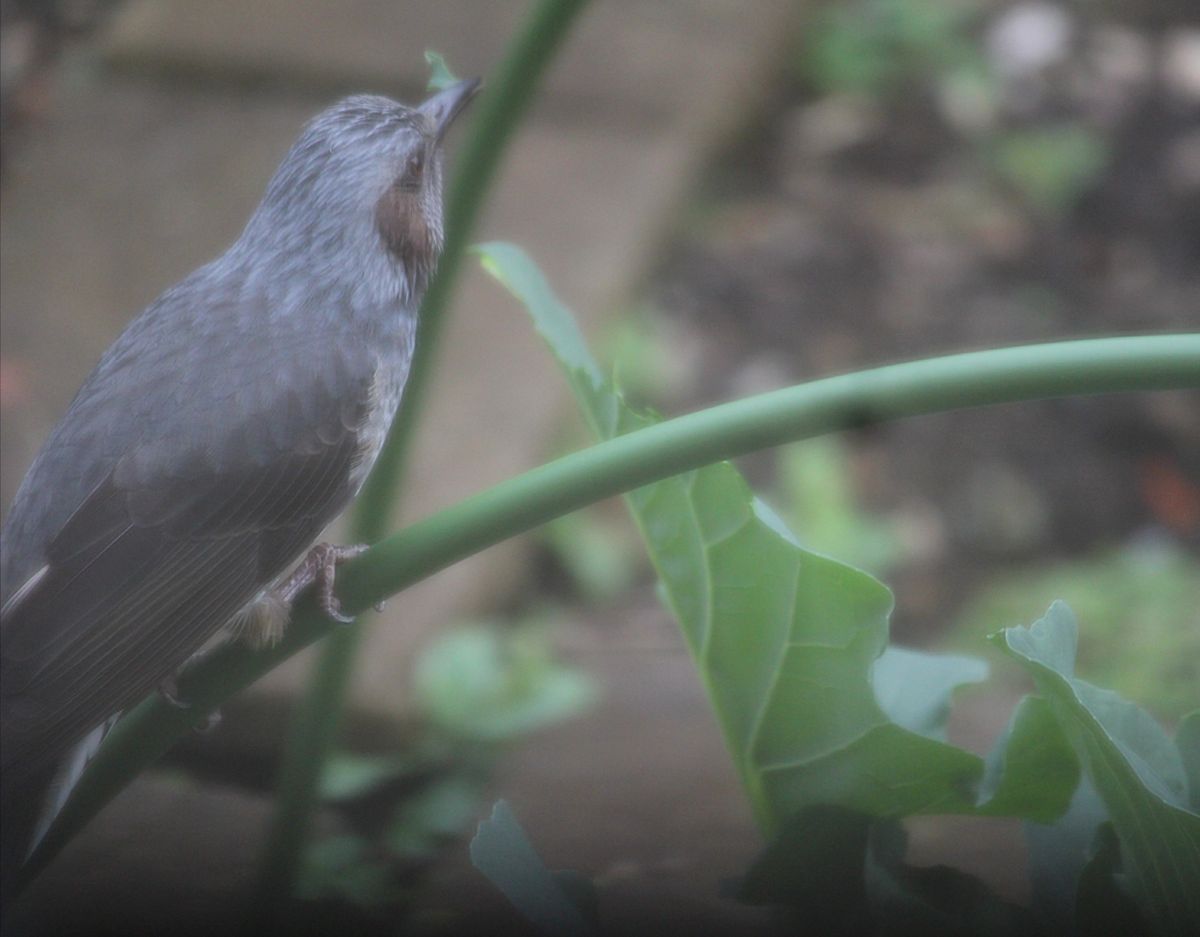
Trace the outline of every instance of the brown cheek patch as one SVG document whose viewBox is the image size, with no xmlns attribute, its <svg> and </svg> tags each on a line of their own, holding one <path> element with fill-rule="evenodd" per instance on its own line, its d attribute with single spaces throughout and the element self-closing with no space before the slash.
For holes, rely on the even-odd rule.
<svg viewBox="0 0 1200 937">
<path fill-rule="evenodd" d="M 426 268 L 432 263 L 435 247 L 432 233 L 422 210 L 418 193 L 405 191 L 398 186 L 393 186 L 380 200 L 376 209 L 376 218 L 380 235 L 387 249 L 404 263 L 406 270 L 413 271 Z"/>
</svg>

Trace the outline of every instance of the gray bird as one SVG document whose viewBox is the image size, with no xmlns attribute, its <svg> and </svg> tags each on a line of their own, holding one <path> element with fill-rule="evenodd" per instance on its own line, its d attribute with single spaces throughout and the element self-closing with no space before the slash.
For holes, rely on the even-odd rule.
<svg viewBox="0 0 1200 937">
<path fill-rule="evenodd" d="M 100 360 L 45 443 L 16 494 L 0 538 L 0 691 L 2 695 L 0 766 L 4 878 L 7 883 L 41 838 L 116 716 L 167 680 L 203 647 L 239 630 L 260 643 L 278 638 L 292 596 L 316 580 L 329 613 L 338 616 L 331 571 L 347 552 L 320 545 L 289 579 L 288 573 L 363 485 L 398 406 L 413 352 L 418 307 L 442 248 L 442 142 L 446 130 L 480 85 L 473 79 L 447 88 L 414 109 L 375 95 L 350 97 L 313 118 L 287 154 L 245 229 L 228 251 L 168 290 L 132 321 Z"/>
</svg>

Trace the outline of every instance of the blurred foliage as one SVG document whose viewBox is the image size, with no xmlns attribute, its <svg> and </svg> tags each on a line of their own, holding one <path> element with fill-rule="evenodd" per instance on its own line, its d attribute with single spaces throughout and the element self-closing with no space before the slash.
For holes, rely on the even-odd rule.
<svg viewBox="0 0 1200 937">
<path fill-rule="evenodd" d="M 468 739 L 498 741 L 542 728 L 580 713 L 594 701 L 597 689 L 584 673 L 564 666 L 555 660 L 549 640 L 550 630 L 546 621 L 532 619 L 511 627 L 480 624 L 459 627 L 440 636 L 420 657 L 413 679 L 419 706 L 435 727 L 456 736 Z"/>
<path fill-rule="evenodd" d="M 1089 624 L 1080 653 L 1080 667 L 1090 679 L 1142 703 L 1165 719 L 1176 720 L 1200 702 L 1200 561 L 1169 543 L 1141 544 L 1093 558 L 1053 565 L 1044 569 L 1022 569 L 1005 575 L 971 601 L 956 628 L 958 646 L 964 646 L 997 625 L 1029 620 L 1055 597 L 1064 599 Z"/>
<path fill-rule="evenodd" d="M 318 900 L 335 897 L 362 908 L 400 901 L 408 896 L 408 888 L 393 874 L 388 858 L 375 850 L 367 839 L 353 835 L 343 835 L 315 841 L 307 847 L 296 891 L 297 898 L 308 900 Z"/>
<path fill-rule="evenodd" d="M 366 911 L 400 906 L 409 899 L 423 869 L 448 844 L 462 837 L 478 818 L 491 765 L 501 745 L 530 732 L 578 714 L 595 698 L 595 687 L 585 675 L 556 662 L 549 640 L 550 626 L 542 615 L 514 623 L 473 623 L 445 631 L 424 650 L 417 662 L 413 689 L 422 715 L 421 735 L 405 750 L 376 754 L 337 753 L 326 761 L 320 782 L 320 799 L 340 810 L 353 832 L 317 840 L 306 850 L 297 895 L 308 900 L 339 899 Z"/>
<path fill-rule="evenodd" d="M 877 576 L 885 575 L 901 557 L 901 543 L 892 523 L 859 507 L 855 493 L 848 452 L 844 443 L 836 437 L 823 437 L 780 448 L 778 458 L 778 489 L 786 507 L 785 518 L 806 548 L 855 565 Z"/>
<path fill-rule="evenodd" d="M 425 752 L 414 750 L 410 752 L 368 755 L 345 752 L 336 754 L 327 762 L 321 775 L 319 789 L 322 800 L 328 802 L 347 802 L 375 793 L 387 784 L 399 778 L 416 775 L 426 769 L 429 760 Z"/>
<path fill-rule="evenodd" d="M 1039 129 L 1010 130 L 998 136 L 989 148 L 990 161 L 1000 176 L 1020 193 L 1027 203 L 1036 209 L 1055 214 L 1068 210 L 1107 167 L 1109 151 L 1104 139 L 1098 134 L 1080 125 L 1069 124 Z"/>
<path fill-rule="evenodd" d="M 960 71 L 979 73 L 983 67 L 982 59 L 966 31 L 977 12 L 977 3 L 941 0 L 850 0 L 825 4 L 816 15 L 806 35 L 801 62 L 803 74 L 820 92 L 849 91 L 876 96 L 903 93 L 912 82 Z"/>
<path fill-rule="evenodd" d="M 326 762 L 321 779 L 321 799 L 339 808 L 352 832 L 316 840 L 306 851 L 297 896 L 308 900 L 339 899 L 365 910 L 400 905 L 409 898 L 423 870 L 444 847 L 464 836 L 480 812 L 489 760 L 486 754 L 463 746 L 461 742 L 424 738 L 403 754 L 363 755 L 339 752 Z"/>
<path fill-rule="evenodd" d="M 675 340 L 664 332 L 664 320 L 660 312 L 651 305 L 639 305 L 618 315 L 601 340 L 604 358 L 613 362 L 613 383 L 627 397 L 634 400 L 660 400 L 676 393 L 685 379 L 685 356 L 680 354 Z"/>
<path fill-rule="evenodd" d="M 545 542 L 582 596 L 590 602 L 610 600 L 624 593 L 633 583 L 645 562 L 623 518 L 614 518 L 602 509 L 594 508 L 566 515 L 547 525 L 544 531 Z"/>
<path fill-rule="evenodd" d="M 451 840 L 460 837 L 477 818 L 484 789 L 483 778 L 459 771 L 449 774 L 434 784 L 428 785 L 416 795 L 405 799 L 398 807 L 386 828 L 386 843 L 390 853 L 396 855 L 422 857 Z"/>
<path fill-rule="evenodd" d="M 938 0 L 846 0 L 824 5 L 812 19 L 800 55 L 800 74 L 818 94 L 853 95 L 891 103 L 923 91 L 948 126 L 976 145 L 983 167 L 1034 211 L 1052 215 L 1068 211 L 1105 170 L 1109 160 L 1109 145 L 1101 134 L 1061 114 L 1022 113 L 1007 121 L 999 119 L 999 101 L 1013 91 L 982 49 L 977 28 L 985 10 L 980 2 L 942 2 Z"/>
</svg>

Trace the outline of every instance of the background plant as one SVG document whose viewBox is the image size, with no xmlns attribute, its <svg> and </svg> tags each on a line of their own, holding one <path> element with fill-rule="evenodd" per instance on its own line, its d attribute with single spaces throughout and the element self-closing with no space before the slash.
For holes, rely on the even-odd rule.
<svg viewBox="0 0 1200 937">
<path fill-rule="evenodd" d="M 1022 101 L 1034 93 L 1025 87 L 1010 88 L 1002 69 L 980 50 L 976 37 L 989 6 L 979 0 L 847 0 L 822 6 L 814 16 L 796 61 L 796 70 L 816 93 L 849 101 L 894 104 L 912 96 L 931 98 L 947 128 L 974 150 L 979 167 L 990 175 L 995 186 L 1016 196 L 1031 212 L 1046 218 L 1060 218 L 1075 206 L 1105 170 L 1110 155 L 1104 137 L 1085 121 L 1063 116 L 1034 119 L 1022 108 L 1007 108 L 1006 95 L 1012 94 Z"/>
<path fill-rule="evenodd" d="M 723 462 L 631 491 L 626 500 L 658 573 L 666 603 L 678 621 L 769 847 L 741 885 L 742 900 L 793 907 L 806 927 L 829 933 L 887 933 L 901 918 L 900 932 L 955 933 L 1105 932 L 1116 914 L 1133 930 L 1184 935 L 1200 924 L 1200 781 L 1196 733 L 1200 709 L 1189 714 L 1174 742 L 1138 707 L 1074 677 L 1078 627 L 1068 606 L 1057 602 L 1030 628 L 1008 628 L 991 639 L 1032 677 L 1038 692 L 1019 702 L 1007 732 L 985 760 L 947 743 L 944 734 L 954 688 L 985 679 L 988 665 L 978 659 L 900 649 L 886 641 L 891 595 L 881 584 L 854 568 L 803 549 L 781 519 L 754 496 L 733 467 Z M 1007 905 L 966 873 L 907 866 L 901 819 L 921 813 L 1020 818 L 1027 822 L 1034 867 L 1057 867 L 1054 886 L 1037 889 L 1032 910 Z M 572 319 L 528 258 L 509 244 L 483 246 L 483 264 L 523 303 L 558 360 L 593 433 L 603 440 L 653 424 L 655 417 L 633 412 L 604 377 Z M 547 880 L 539 890 L 520 887 L 497 858 L 525 839 L 502 809 L 473 844 L 472 859 L 535 921 L 541 903 L 562 901 Z"/>
</svg>

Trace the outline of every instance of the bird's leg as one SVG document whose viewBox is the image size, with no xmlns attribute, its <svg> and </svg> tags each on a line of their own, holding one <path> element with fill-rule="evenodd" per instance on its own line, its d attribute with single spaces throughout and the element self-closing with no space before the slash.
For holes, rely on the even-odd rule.
<svg viewBox="0 0 1200 937">
<path fill-rule="evenodd" d="M 324 542 L 313 546 L 290 577 L 274 590 L 274 596 L 289 606 L 297 595 L 310 585 L 316 584 L 318 604 L 325 615 L 337 622 L 351 623 L 355 619 L 342 613 L 340 602 L 334 592 L 336 566 L 367 551 L 367 545 L 335 546 Z"/>
<path fill-rule="evenodd" d="M 310 585 L 316 584 L 318 604 L 325 614 L 336 621 L 344 623 L 353 622 L 353 618 L 344 614 L 333 590 L 337 565 L 361 554 L 367 549 L 367 545 L 339 546 L 321 543 L 312 547 L 292 574 L 270 593 L 270 598 L 281 604 L 284 613 L 298 595 Z M 159 695 L 172 706 L 182 709 L 190 708 L 191 704 L 181 696 L 177 679 L 178 673 L 173 673 L 162 679 L 157 688 Z M 219 711 L 213 713 L 201 731 L 206 731 L 220 720 Z M 377 603 L 376 608 L 381 609 L 383 603 Z"/>
</svg>

